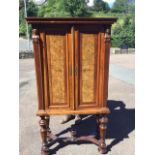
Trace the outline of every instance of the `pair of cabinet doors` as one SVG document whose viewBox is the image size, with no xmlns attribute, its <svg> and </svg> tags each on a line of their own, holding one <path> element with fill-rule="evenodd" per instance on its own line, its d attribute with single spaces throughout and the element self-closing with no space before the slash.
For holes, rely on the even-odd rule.
<svg viewBox="0 0 155 155">
<path fill-rule="evenodd" d="M 45 105 L 45 110 L 56 111 L 64 113 L 68 110 L 67 114 L 70 111 L 78 111 L 86 109 L 98 109 L 106 106 L 107 95 L 108 87 L 108 78 L 109 56 L 109 45 L 105 41 L 105 27 L 98 25 L 71 25 L 73 26 L 65 25 L 60 25 L 56 26 L 51 26 L 46 28 L 40 28 L 39 31 L 40 41 L 43 65 L 42 67 L 43 71 L 43 97 Z"/>
</svg>

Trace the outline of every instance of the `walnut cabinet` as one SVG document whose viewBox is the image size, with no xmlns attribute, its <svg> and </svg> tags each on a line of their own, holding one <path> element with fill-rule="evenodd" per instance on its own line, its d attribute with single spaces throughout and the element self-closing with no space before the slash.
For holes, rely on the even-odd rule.
<svg viewBox="0 0 155 155">
<path fill-rule="evenodd" d="M 57 114 L 97 114 L 97 121 L 99 125 L 100 133 L 100 139 L 93 138 L 92 142 L 98 144 L 100 153 L 106 153 L 105 136 L 105 132 L 107 120 L 106 115 L 110 112 L 107 106 L 108 88 L 108 73 L 109 65 L 110 43 L 110 36 L 111 26 L 116 20 L 116 18 L 27 18 L 28 23 L 32 24 L 32 35 L 34 51 L 37 84 L 38 104 L 38 108 L 37 115 L 41 117 L 41 121 L 40 122 L 43 145 L 41 150 L 42 154 L 49 154 L 48 139 L 51 134 L 49 126 L 49 116 Z"/>
</svg>

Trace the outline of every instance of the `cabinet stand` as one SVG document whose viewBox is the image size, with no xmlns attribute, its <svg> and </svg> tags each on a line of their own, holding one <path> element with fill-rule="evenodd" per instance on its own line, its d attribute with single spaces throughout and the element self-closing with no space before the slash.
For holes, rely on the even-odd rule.
<svg viewBox="0 0 155 155">
<path fill-rule="evenodd" d="M 41 131 L 42 144 L 41 151 L 41 155 L 50 155 L 50 151 L 49 147 L 50 147 L 55 143 L 57 142 L 61 144 L 62 142 L 65 143 L 70 142 L 77 143 L 80 141 L 87 141 L 96 144 L 98 147 L 98 151 L 102 154 L 103 154 L 107 153 L 107 149 L 105 141 L 106 127 L 107 129 L 106 125 L 108 121 L 107 116 L 102 114 L 99 115 L 96 115 L 96 120 L 98 125 L 97 129 L 98 129 L 97 135 L 95 137 L 94 135 L 84 136 L 77 137 L 77 133 L 75 129 L 76 126 L 78 126 L 78 124 L 71 125 L 70 130 L 70 135 L 72 136 L 68 137 L 60 138 L 60 137 L 53 135 L 50 129 L 49 124 L 50 120 L 50 116 L 41 116 L 41 121 L 40 119 L 39 123 L 41 127 L 40 133 Z M 99 138 L 98 136 L 99 134 Z"/>
</svg>

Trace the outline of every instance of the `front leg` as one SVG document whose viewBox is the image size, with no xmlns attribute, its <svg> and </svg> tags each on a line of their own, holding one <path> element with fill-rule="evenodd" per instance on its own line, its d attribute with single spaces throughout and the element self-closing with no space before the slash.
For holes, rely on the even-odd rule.
<svg viewBox="0 0 155 155">
<path fill-rule="evenodd" d="M 50 122 L 50 116 L 45 116 L 46 123 L 47 135 L 47 141 L 49 144 L 52 140 L 56 139 L 56 137 L 52 132 L 49 126 Z"/>
<path fill-rule="evenodd" d="M 50 142 L 52 138 L 51 135 L 51 131 L 49 126 L 50 122 L 50 116 L 46 116 L 45 118 L 47 127 L 47 141 Z"/>
<path fill-rule="evenodd" d="M 47 127 L 47 123 L 45 117 L 46 116 L 41 116 L 41 121 L 40 119 L 39 124 L 41 128 L 40 130 L 42 141 L 41 155 L 48 155 L 49 151 L 49 149 L 47 145 L 47 130 L 48 132 Z"/>
<path fill-rule="evenodd" d="M 100 137 L 99 132 L 99 114 L 97 114 L 96 117 L 96 125 L 97 123 L 96 130 L 96 138 L 98 139 Z"/>
<path fill-rule="evenodd" d="M 98 120 L 99 122 L 99 128 L 100 134 L 99 145 L 99 149 L 98 147 L 99 152 L 103 154 L 107 152 L 107 147 L 105 142 L 105 138 L 107 125 L 106 125 L 108 121 L 108 117 L 107 119 L 106 115 L 102 115 L 104 114 L 100 115 Z"/>
<path fill-rule="evenodd" d="M 51 131 L 49 126 L 50 122 L 50 116 L 45 116 L 46 121 L 47 125 L 47 131 L 50 135 Z"/>
</svg>

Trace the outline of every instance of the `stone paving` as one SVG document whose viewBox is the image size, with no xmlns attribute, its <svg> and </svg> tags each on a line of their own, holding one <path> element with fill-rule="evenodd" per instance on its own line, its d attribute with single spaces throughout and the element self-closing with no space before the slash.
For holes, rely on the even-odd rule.
<svg viewBox="0 0 155 155">
<path fill-rule="evenodd" d="M 108 146 L 109 151 L 106 155 L 134 155 L 134 137 L 135 131 L 134 120 L 135 122 L 134 113 L 134 83 L 130 83 L 126 80 L 123 79 L 124 76 L 116 77 L 116 73 L 112 71 L 109 78 L 109 99 L 108 103 L 111 110 L 111 114 L 109 116 L 109 120 L 107 134 L 106 142 Z M 20 107 L 20 146 L 19 150 L 21 155 L 40 155 L 41 140 L 39 132 L 40 129 L 38 123 L 39 119 L 36 115 L 37 104 L 36 89 L 35 75 L 34 66 L 34 60 L 32 59 L 19 60 L 20 78 L 19 84 L 20 92 L 20 97 L 19 101 Z M 60 155 L 99 155 L 97 148 L 94 144 L 88 143 L 75 144 L 65 145 L 60 148 L 57 142 L 52 148 L 53 150 L 53 154 Z M 133 79 L 134 67 L 134 54 L 120 54 L 118 55 L 111 55 L 110 62 L 112 65 L 121 67 L 124 71 L 129 70 L 132 72 L 127 72 L 125 76 L 129 76 Z M 60 125 L 60 121 L 64 116 L 52 116 L 51 118 L 50 127 L 54 134 L 58 134 L 63 137 L 69 135 L 68 130 L 70 126 L 75 121 L 72 121 L 64 125 Z M 85 118 L 81 124 L 81 128 L 85 133 L 89 134 L 93 134 L 95 130 L 94 126 L 95 122 L 94 116 L 90 115 Z"/>
<path fill-rule="evenodd" d="M 133 69 L 129 69 L 121 66 L 120 65 L 112 64 L 110 65 L 109 74 L 110 76 L 114 76 L 113 77 L 123 81 L 129 84 L 130 84 L 134 85 L 135 81 L 134 76 L 135 78 L 134 71 Z"/>
</svg>

